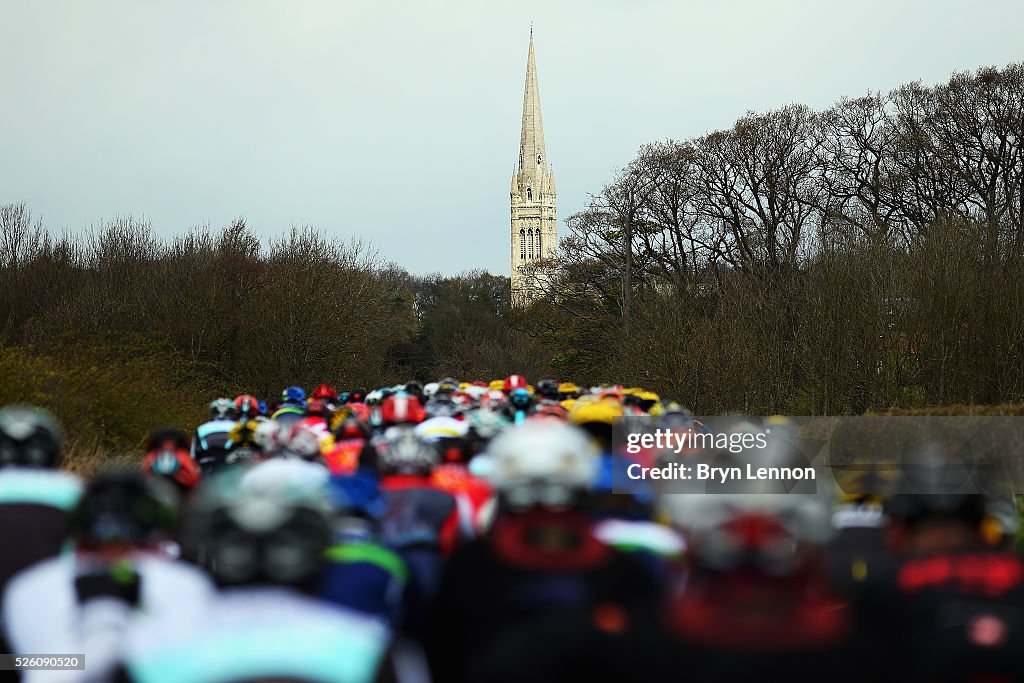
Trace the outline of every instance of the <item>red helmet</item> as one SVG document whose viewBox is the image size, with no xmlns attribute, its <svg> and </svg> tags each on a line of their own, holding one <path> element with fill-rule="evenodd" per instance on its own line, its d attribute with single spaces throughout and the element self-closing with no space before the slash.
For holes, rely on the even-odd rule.
<svg viewBox="0 0 1024 683">
<path fill-rule="evenodd" d="M 395 394 L 385 398 L 381 405 L 381 421 L 385 424 L 406 424 L 422 422 L 425 417 L 425 413 L 422 405 L 416 396 L 404 394 Z"/>
<path fill-rule="evenodd" d="M 563 420 L 563 421 L 568 419 L 568 411 L 561 405 L 557 403 L 543 403 L 538 405 L 533 415 Z"/>
<path fill-rule="evenodd" d="M 241 394 L 234 401 L 234 406 L 240 417 L 247 419 L 253 419 L 260 414 L 259 401 L 256 397 L 248 394 Z"/>
<path fill-rule="evenodd" d="M 362 402 L 347 403 L 347 407 L 351 414 L 358 418 L 361 422 L 365 423 L 369 421 L 371 416 L 371 409 Z"/>
<path fill-rule="evenodd" d="M 521 375 L 509 375 L 504 381 L 504 386 L 503 391 L 507 394 L 517 389 L 527 389 L 529 385 L 527 379 Z"/>
<path fill-rule="evenodd" d="M 368 439 L 370 435 L 368 427 L 355 416 L 353 415 L 346 418 L 338 425 L 334 431 L 335 437 L 340 440 L 355 439 Z"/>
<path fill-rule="evenodd" d="M 326 420 L 329 419 L 333 412 L 333 405 L 327 399 L 317 398 L 313 398 L 308 402 L 305 410 L 307 415 L 320 417 Z"/>
<path fill-rule="evenodd" d="M 319 384 L 310 394 L 310 398 L 315 399 L 325 399 L 334 402 L 338 400 L 338 393 L 336 389 L 326 384 Z"/>
</svg>

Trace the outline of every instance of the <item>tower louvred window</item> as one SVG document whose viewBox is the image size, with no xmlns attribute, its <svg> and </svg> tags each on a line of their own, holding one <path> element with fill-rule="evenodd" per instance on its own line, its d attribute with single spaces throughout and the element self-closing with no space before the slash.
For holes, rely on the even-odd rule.
<svg viewBox="0 0 1024 683">
<path fill-rule="evenodd" d="M 526 258 L 526 234 L 524 229 L 520 229 L 520 244 L 521 258 L 524 259 Z"/>
</svg>

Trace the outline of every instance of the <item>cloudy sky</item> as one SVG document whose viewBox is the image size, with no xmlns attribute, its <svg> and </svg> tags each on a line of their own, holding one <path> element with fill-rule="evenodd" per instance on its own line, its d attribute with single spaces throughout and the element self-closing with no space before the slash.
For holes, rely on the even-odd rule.
<svg viewBox="0 0 1024 683">
<path fill-rule="evenodd" d="M 517 150 L 530 21 L 534 26 L 548 158 L 556 168 L 560 221 L 578 210 L 645 141 L 686 138 L 729 125 L 740 114 L 797 101 L 821 108 L 844 95 L 854 96 L 913 80 L 941 82 L 953 71 L 1024 60 L 1024 3 L 1014 0 L 522 0 L 513 3 L 468 0 L 0 0 L 0 203 L 23 200 L 50 228 L 77 230 L 117 216 L 143 216 L 167 236 L 197 225 L 220 226 L 241 215 L 262 235 L 277 235 L 291 224 L 318 225 L 337 237 L 368 239 L 387 258 L 417 273 L 483 268 L 499 274 L 508 272 L 509 181 Z"/>
</svg>

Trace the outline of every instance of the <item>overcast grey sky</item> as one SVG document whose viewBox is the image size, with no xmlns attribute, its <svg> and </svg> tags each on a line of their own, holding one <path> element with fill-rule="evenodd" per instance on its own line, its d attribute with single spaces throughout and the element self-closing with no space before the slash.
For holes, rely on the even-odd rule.
<svg viewBox="0 0 1024 683">
<path fill-rule="evenodd" d="M 221 226 L 240 214 L 262 235 L 280 234 L 290 223 L 319 225 L 335 236 L 367 238 L 387 258 L 417 273 L 483 268 L 508 273 L 509 182 L 516 161 L 530 21 L 534 21 L 539 80 L 549 159 L 556 169 L 560 227 L 646 141 L 694 136 L 730 125 L 741 113 L 799 101 L 820 109 L 837 99 L 916 80 L 941 82 L 953 71 L 1023 60 L 1024 3 L 1019 0 L 791 0 L 212 0 L 0 0 L 0 202 L 23 201 L 52 228 L 79 229 L 126 213 L 148 218 L 160 234 L 175 234 L 195 225 Z"/>
</svg>

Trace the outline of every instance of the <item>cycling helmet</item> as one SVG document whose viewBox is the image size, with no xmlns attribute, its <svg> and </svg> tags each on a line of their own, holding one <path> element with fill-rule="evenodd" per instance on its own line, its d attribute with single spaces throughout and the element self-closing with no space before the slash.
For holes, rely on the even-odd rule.
<svg viewBox="0 0 1024 683">
<path fill-rule="evenodd" d="M 517 389 L 527 389 L 529 385 L 527 380 L 524 376 L 518 375 L 510 375 L 504 380 L 503 387 L 503 391 L 506 393 L 510 393 Z"/>
<path fill-rule="evenodd" d="M 440 416 L 453 417 L 461 413 L 462 409 L 449 397 L 442 394 L 438 394 L 428 402 L 424 408 L 424 413 L 427 418 L 442 417 Z"/>
<path fill-rule="evenodd" d="M 606 448 L 610 448 L 612 440 L 612 429 L 614 420 L 623 417 L 624 413 L 621 405 L 617 401 L 605 399 L 606 400 L 577 400 L 569 412 L 569 420 L 587 431 Z"/>
<path fill-rule="evenodd" d="M 480 400 L 488 391 L 487 387 L 474 384 L 467 387 L 464 391 L 464 393 L 471 397 L 475 402 L 479 402 Z"/>
<path fill-rule="evenodd" d="M 354 415 L 350 415 L 342 420 L 332 432 L 336 440 L 355 439 L 368 439 L 370 436 L 370 432 L 367 426 Z"/>
<path fill-rule="evenodd" d="M 486 476 L 498 492 L 505 507 L 519 509 L 537 506 L 548 507 L 567 507 L 575 505 L 588 490 L 597 473 L 598 453 L 582 430 L 567 424 L 547 420 L 526 422 L 506 430 L 491 441 L 484 456 L 473 462 L 482 461 L 474 470 Z"/>
<path fill-rule="evenodd" d="M 282 404 L 302 405 L 305 403 L 306 397 L 306 393 L 301 387 L 295 386 L 290 386 L 282 391 L 281 398 Z"/>
<path fill-rule="evenodd" d="M 260 401 L 254 396 L 247 394 L 242 394 L 234 399 L 234 407 L 236 415 L 244 419 L 253 419 L 261 414 L 260 405 Z"/>
<path fill-rule="evenodd" d="M 656 404 L 660 402 L 660 397 L 657 393 L 650 391 L 641 391 L 638 396 L 640 401 L 640 408 L 646 412 L 649 412 Z"/>
<path fill-rule="evenodd" d="M 279 424 L 270 441 L 270 450 L 263 451 L 272 457 L 295 458 L 308 461 L 319 461 L 321 454 L 319 436 L 311 429 L 302 423 L 293 421 Z"/>
<path fill-rule="evenodd" d="M 922 462 L 904 466 L 904 482 L 899 485 L 898 492 L 889 497 L 884 504 L 884 512 L 894 522 L 909 527 L 914 527 L 922 522 L 939 519 L 953 519 L 978 528 L 987 515 L 987 504 L 986 495 L 967 475 L 969 468 L 962 463 L 936 458 L 927 458 Z"/>
<path fill-rule="evenodd" d="M 193 489 L 200 481 L 200 468 L 189 452 L 189 441 L 186 433 L 174 428 L 153 430 L 147 437 L 146 446 L 146 456 L 143 462 L 143 471 L 147 473 L 164 479 L 175 485 L 183 492 Z"/>
<path fill-rule="evenodd" d="M 479 400 L 481 408 L 483 408 L 497 411 L 503 409 L 509 401 L 503 391 L 497 390 L 488 390 Z"/>
<path fill-rule="evenodd" d="M 331 402 L 336 402 L 338 398 L 338 393 L 332 386 L 325 384 L 319 384 L 310 394 L 310 399 L 325 399 Z"/>
<path fill-rule="evenodd" d="M 542 403 L 536 407 L 535 411 L 531 417 L 536 417 L 563 420 L 567 420 L 568 412 L 563 406 L 558 403 Z"/>
<path fill-rule="evenodd" d="M 334 411 L 334 406 L 328 399 L 312 398 L 307 403 L 305 410 L 306 415 L 319 417 L 327 421 L 329 421 Z"/>
<path fill-rule="evenodd" d="M 577 398 L 580 394 L 580 389 L 576 384 L 569 382 L 559 384 L 559 397 L 563 400 Z"/>
<path fill-rule="evenodd" d="M 63 435 L 63 431 L 54 417 L 43 409 L 27 406 L 12 405 L 0 409 L 0 467 L 15 465 L 24 467 L 47 468 L 55 468 L 60 466 Z"/>
<path fill-rule="evenodd" d="M 535 403 L 534 396 L 524 388 L 516 389 L 509 393 L 509 402 L 516 411 L 529 411 Z"/>
<path fill-rule="evenodd" d="M 462 438 L 466 436 L 468 431 L 468 422 L 450 417 L 441 416 L 428 419 L 417 425 L 414 431 L 417 437 L 427 442 L 435 442 L 445 439 Z"/>
<path fill-rule="evenodd" d="M 209 405 L 210 416 L 214 420 L 232 420 L 237 417 L 236 408 L 234 403 L 231 399 L 225 398 L 219 398 L 212 401 Z"/>
<path fill-rule="evenodd" d="M 438 384 L 437 393 L 440 394 L 450 394 L 460 390 L 460 385 L 459 381 L 450 377 L 441 380 Z"/>
<path fill-rule="evenodd" d="M 406 429 L 384 442 L 378 447 L 378 458 L 379 468 L 382 474 L 428 475 L 439 462 L 440 456 L 438 449 L 417 438 L 410 430 Z"/>
<path fill-rule="evenodd" d="M 479 409 L 469 413 L 468 418 L 469 429 L 471 435 L 481 440 L 488 441 L 493 438 L 504 429 L 511 424 L 507 417 L 497 411 L 486 409 Z"/>
<path fill-rule="evenodd" d="M 422 400 L 424 396 L 424 388 L 423 384 L 414 380 L 406 383 L 401 387 L 401 390 Z"/>
<path fill-rule="evenodd" d="M 263 583 L 306 586 L 318 577 L 323 555 L 331 540 L 331 509 L 325 493 L 315 488 L 286 486 L 265 487 L 248 491 L 245 485 L 245 475 L 252 468 L 244 467 L 203 487 L 189 514 L 184 541 L 220 585 Z"/>
<path fill-rule="evenodd" d="M 71 518 L 71 532 L 79 547 L 85 550 L 99 551 L 137 547 L 151 547 L 171 539 L 178 520 L 178 499 L 172 487 L 163 479 L 147 476 L 136 470 L 113 469 L 100 474 L 88 484 Z"/>
<path fill-rule="evenodd" d="M 658 418 L 657 423 L 659 427 L 674 430 L 678 429 L 681 430 L 688 429 L 695 426 L 695 422 L 694 417 L 691 412 L 677 403 L 672 402 L 664 406 Z"/>
<path fill-rule="evenodd" d="M 832 534 L 827 497 L 814 494 L 732 493 L 710 493 L 706 494 L 665 494 L 663 503 L 675 526 L 681 530 L 687 542 L 688 552 L 699 567 L 714 571 L 728 571 L 746 568 L 765 574 L 777 576 L 791 574 L 806 567 L 815 550 L 828 541 Z"/>
<path fill-rule="evenodd" d="M 552 379 L 541 379 L 536 386 L 536 393 L 543 398 L 554 400 L 559 398 L 559 386 L 558 382 Z"/>
<path fill-rule="evenodd" d="M 421 422 L 425 417 L 424 409 L 417 397 L 409 394 L 392 394 L 382 401 L 380 418 L 383 425 L 400 424 L 413 424 Z"/>
</svg>

